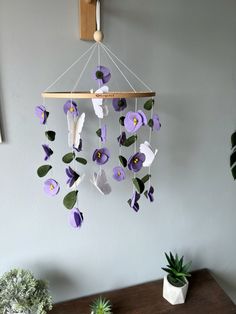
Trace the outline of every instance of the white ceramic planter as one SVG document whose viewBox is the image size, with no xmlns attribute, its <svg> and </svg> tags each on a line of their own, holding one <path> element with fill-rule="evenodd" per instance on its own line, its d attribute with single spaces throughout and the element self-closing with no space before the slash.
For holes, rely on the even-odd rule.
<svg viewBox="0 0 236 314">
<path fill-rule="evenodd" d="M 189 285 L 188 281 L 186 279 L 187 283 L 182 287 L 176 287 L 169 283 L 167 276 L 165 276 L 163 282 L 163 296 L 169 303 L 173 305 L 180 304 L 184 303 L 188 289 L 188 285 Z"/>
</svg>

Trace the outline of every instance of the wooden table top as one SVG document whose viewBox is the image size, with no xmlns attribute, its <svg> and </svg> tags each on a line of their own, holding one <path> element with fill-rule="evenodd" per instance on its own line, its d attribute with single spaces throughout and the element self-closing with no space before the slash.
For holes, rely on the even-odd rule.
<svg viewBox="0 0 236 314">
<path fill-rule="evenodd" d="M 75 300 L 63 302 L 55 305 L 50 314 L 90 314 L 90 308 L 89 306 L 94 299 L 101 295 L 111 301 L 113 306 L 113 314 L 196 314 L 236 314 L 236 307 L 229 297 L 225 293 L 221 287 L 217 283 L 208 270 L 204 269 L 193 272 L 190 280 L 189 288 L 185 304 L 177 305 L 174 306 L 168 303 L 162 296 L 162 280 L 159 280 L 138 285 L 126 288 L 80 298 Z"/>
</svg>

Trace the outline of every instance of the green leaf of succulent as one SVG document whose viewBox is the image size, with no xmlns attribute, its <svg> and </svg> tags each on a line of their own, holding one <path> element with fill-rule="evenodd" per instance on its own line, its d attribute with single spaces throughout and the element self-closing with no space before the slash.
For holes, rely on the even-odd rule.
<svg viewBox="0 0 236 314">
<path fill-rule="evenodd" d="M 144 109 L 147 110 L 151 110 L 154 104 L 154 99 L 151 99 L 147 100 L 144 104 Z"/>
<path fill-rule="evenodd" d="M 232 150 L 235 146 L 236 148 L 236 131 L 231 135 L 231 138 Z"/>
<path fill-rule="evenodd" d="M 77 156 L 75 160 L 80 163 L 84 165 L 88 164 L 87 163 L 87 160 L 84 158 L 78 157 Z"/>
<path fill-rule="evenodd" d="M 97 136 L 100 137 L 101 137 L 101 128 L 99 128 L 96 132 Z"/>
<path fill-rule="evenodd" d="M 152 177 L 150 176 L 152 175 L 148 174 L 146 175 L 141 179 L 144 184 Z"/>
<path fill-rule="evenodd" d="M 148 126 L 152 128 L 154 123 L 153 120 L 154 119 L 149 119 L 148 124 Z"/>
<path fill-rule="evenodd" d="M 119 119 L 119 123 L 123 126 L 124 126 L 124 122 L 125 116 L 121 116 Z"/>
<path fill-rule="evenodd" d="M 138 178 L 133 178 L 132 180 L 135 187 L 139 194 L 143 193 L 143 192 L 145 188 L 145 186 L 142 180 Z"/>
<path fill-rule="evenodd" d="M 43 177 L 49 172 L 52 167 L 51 165 L 43 165 L 41 166 L 37 169 L 37 173 L 39 177 Z"/>
<path fill-rule="evenodd" d="M 137 139 L 137 135 L 133 135 L 131 136 L 125 140 L 123 146 L 128 147 L 135 143 Z"/>
<path fill-rule="evenodd" d="M 71 192 L 70 192 L 64 197 L 63 202 L 64 206 L 68 209 L 72 209 L 74 206 L 76 202 L 77 198 L 78 191 L 73 191 Z"/>
<path fill-rule="evenodd" d="M 51 130 L 45 132 L 45 136 L 47 137 L 49 141 L 54 141 L 55 140 L 56 132 L 55 132 Z"/>
<path fill-rule="evenodd" d="M 119 154 L 119 159 L 122 166 L 125 167 L 127 166 L 127 160 L 124 156 L 120 155 Z"/>
<path fill-rule="evenodd" d="M 91 309 L 93 314 L 111 314 L 112 306 L 110 301 L 105 299 L 105 298 L 100 297 L 93 301 L 93 302 L 90 306 Z"/>
<path fill-rule="evenodd" d="M 75 156 L 74 152 L 69 152 L 71 153 L 67 153 L 67 154 L 63 156 L 62 160 L 63 162 L 68 164 L 69 163 L 75 158 Z"/>
</svg>

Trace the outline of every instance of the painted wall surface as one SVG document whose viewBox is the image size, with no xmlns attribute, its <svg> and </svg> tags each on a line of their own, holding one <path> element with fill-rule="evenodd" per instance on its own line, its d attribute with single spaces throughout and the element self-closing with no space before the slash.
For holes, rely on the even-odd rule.
<svg viewBox="0 0 236 314">
<path fill-rule="evenodd" d="M 87 178 L 79 191 L 79 203 L 85 217 L 83 229 L 73 230 L 68 223 L 68 213 L 61 203 L 66 190 L 65 186 L 58 198 L 47 198 L 42 189 L 42 181 L 36 175 L 36 169 L 42 162 L 43 131 L 34 115 L 34 107 L 41 103 L 40 93 L 84 51 L 89 48 L 91 43 L 80 41 L 78 35 L 77 0 L 20 0 L 0 0 L 0 73 L 1 119 L 5 142 L 0 145 L 0 193 L 1 197 L 0 238 L 0 274 L 14 267 L 22 267 L 32 270 L 37 276 L 50 280 L 54 300 L 58 301 L 156 279 L 164 276 L 160 266 L 165 265 L 164 252 L 170 250 L 185 255 L 186 260 L 193 260 L 193 269 L 208 267 L 229 295 L 236 301 L 236 261 L 235 240 L 236 202 L 235 187 L 229 168 L 230 136 L 236 125 L 236 2 L 232 0 L 119 0 L 104 0 L 102 4 L 105 41 L 128 65 L 159 93 L 160 104 L 158 108 L 162 122 L 162 130 L 152 141 L 159 149 L 159 155 L 153 167 L 153 180 L 157 188 L 154 205 L 141 202 L 141 211 L 137 214 L 125 204 L 131 193 L 130 183 L 119 184 L 112 181 L 113 193 L 106 197 L 100 196 L 89 182 L 90 169 L 86 170 Z M 47 104 L 51 114 L 51 123 L 57 131 L 57 140 L 55 144 L 54 173 L 59 181 L 65 182 L 64 166 L 61 161 L 61 155 L 68 152 L 66 120 L 62 110 L 63 102 L 50 100 Z M 88 122 L 84 130 L 85 154 L 88 158 L 98 142 L 94 134 L 99 125 L 90 106 L 81 102 L 80 109 L 86 113 Z M 108 123 L 110 127 L 109 147 L 113 152 L 118 150 L 115 138 L 120 131 L 111 127 L 117 119 L 112 111 Z M 81 70 L 79 69 L 66 76 L 56 89 L 72 87 Z M 113 81 L 122 88 L 125 84 L 119 75 L 114 72 Z M 90 88 L 90 69 L 85 76 L 83 88 Z M 110 174 L 115 162 L 115 156 L 106 168 Z M 91 170 L 96 169 L 90 160 Z"/>
</svg>

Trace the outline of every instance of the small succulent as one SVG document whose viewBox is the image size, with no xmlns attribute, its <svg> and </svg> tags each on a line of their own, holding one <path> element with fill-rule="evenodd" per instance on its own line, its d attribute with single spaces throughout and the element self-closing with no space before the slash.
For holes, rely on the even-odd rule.
<svg viewBox="0 0 236 314">
<path fill-rule="evenodd" d="M 183 265 L 183 259 L 184 257 L 179 258 L 177 253 L 174 258 L 174 256 L 170 251 L 169 257 L 166 252 L 165 255 L 168 262 L 167 268 L 161 268 L 168 273 L 167 278 L 168 280 L 173 286 L 180 287 L 184 286 L 186 283 L 186 279 L 192 275 L 189 272 L 191 266 L 191 262 L 187 263 L 188 264 Z"/>
<path fill-rule="evenodd" d="M 90 307 L 92 311 L 91 314 L 112 314 L 111 309 L 112 311 L 112 306 L 110 301 L 104 298 L 100 297 L 93 301 L 93 302 Z"/>
</svg>

